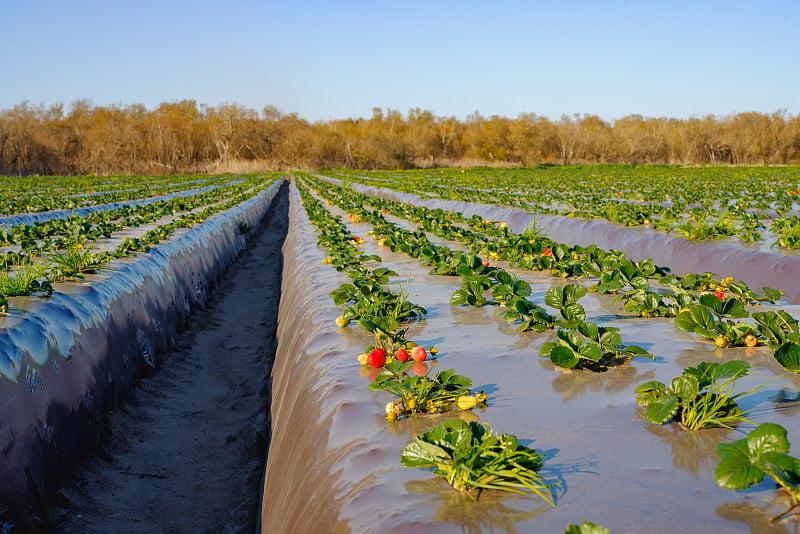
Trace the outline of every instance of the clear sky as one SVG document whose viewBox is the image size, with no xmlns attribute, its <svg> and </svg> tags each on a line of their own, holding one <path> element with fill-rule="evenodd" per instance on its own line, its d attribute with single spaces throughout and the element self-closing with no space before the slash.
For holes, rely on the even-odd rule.
<svg viewBox="0 0 800 534">
<path fill-rule="evenodd" d="M 0 31 L 4 50 L 0 57 L 0 108 L 7 109 L 26 100 L 33 104 L 69 103 L 84 97 L 96 105 L 141 103 L 151 109 L 159 104 L 188 98 L 209 106 L 232 101 L 260 111 L 268 104 L 311 120 L 370 116 L 373 106 L 407 111 L 416 107 L 463 119 L 472 112 L 513 117 L 524 111 L 557 119 L 563 114 L 592 113 L 610 121 L 629 114 L 683 118 L 711 113 L 719 116 L 746 111 L 800 113 L 800 0 L 713 1 L 426 1 L 216 0 L 139 0 L 132 2 L 81 0 L 1 0 Z"/>
</svg>

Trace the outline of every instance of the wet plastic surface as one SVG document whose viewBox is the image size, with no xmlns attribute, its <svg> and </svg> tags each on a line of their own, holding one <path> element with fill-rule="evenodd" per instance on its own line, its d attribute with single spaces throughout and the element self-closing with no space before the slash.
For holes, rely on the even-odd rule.
<svg viewBox="0 0 800 534">
<path fill-rule="evenodd" d="M 782 290 L 787 293 L 786 301 L 800 305 L 800 254 L 793 253 L 783 254 L 776 251 L 764 250 L 763 245 L 741 246 L 731 241 L 708 241 L 693 243 L 687 239 L 670 237 L 663 233 L 651 229 L 623 227 L 606 221 L 533 214 L 527 211 L 504 207 L 438 199 L 424 199 L 416 195 L 353 183 L 352 188 L 358 192 L 402 202 L 412 202 L 416 205 L 461 212 L 468 217 L 477 214 L 486 219 L 504 221 L 513 232 L 520 233 L 535 220 L 551 239 L 570 245 L 586 246 L 592 244 L 607 250 L 613 248 L 626 252 L 629 258 L 636 261 L 650 257 L 658 265 L 670 267 L 673 273 L 710 271 L 722 276 L 732 276 L 747 283 L 756 290 L 766 286 Z M 340 181 L 328 178 L 335 183 Z"/>
<path fill-rule="evenodd" d="M 350 279 L 322 262 L 326 252 L 316 247 L 316 237 L 292 188 L 289 235 L 286 239 L 278 350 L 273 371 L 272 439 L 267 462 L 262 510 L 262 531 L 287 533 L 332 532 L 562 532 L 568 524 L 588 519 L 615 532 L 789 532 L 798 529 L 797 518 L 775 525 L 768 520 L 786 507 L 782 497 L 768 481 L 741 493 L 720 489 L 713 480 L 717 443 L 738 439 L 751 429 L 685 432 L 672 425 L 652 426 L 638 415 L 632 390 L 647 380 L 669 381 L 686 367 L 705 361 L 747 360 L 760 372 L 739 381 L 739 392 L 776 376 L 780 377 L 740 403 L 755 423 L 776 422 L 787 428 L 795 457 L 800 455 L 800 378 L 783 372 L 767 348 L 720 349 L 676 329 L 670 320 L 637 318 L 613 305 L 611 297 L 591 293 L 582 300 L 591 321 L 621 328 L 622 341 L 641 345 L 657 355 L 655 361 L 640 358 L 604 373 L 559 371 L 538 356 L 538 349 L 553 333 L 520 333 L 497 317 L 498 308 L 450 307 L 449 297 L 460 284 L 460 278 L 427 276 L 428 269 L 367 239 L 364 251 L 379 254 L 404 284 L 409 280 L 410 300 L 429 309 L 425 320 L 411 324 L 407 337 L 423 345 L 439 347 L 438 360 L 426 364 L 464 374 L 489 395 L 487 408 L 453 415 L 487 424 L 494 430 L 518 435 L 522 443 L 546 454 L 542 475 L 557 486 L 557 505 L 553 509 L 537 497 L 486 492 L 475 502 L 455 491 L 428 470 L 401 467 L 401 449 L 448 416 L 418 416 L 389 425 L 384 418 L 384 405 L 393 398 L 386 392 L 370 392 L 366 386 L 377 371 L 358 365 L 356 358 L 373 340 L 354 326 L 340 329 L 333 323 L 344 307 L 334 307 L 327 293 Z M 545 289 L 562 281 L 537 273 L 512 271 L 532 284 L 534 301 L 543 306 Z M 368 224 L 348 224 L 354 235 L 365 235 Z M 797 317 L 800 308 L 788 305 L 787 310 Z"/>
<path fill-rule="evenodd" d="M 257 196 L 190 229 L 178 230 L 170 240 L 152 248 L 149 253 L 111 263 L 111 270 L 87 278 L 90 284 L 59 284 L 50 299 L 10 298 L 10 313 L 0 324 L 0 384 L 0 525 L 14 524 L 22 531 L 48 528 L 48 497 L 70 460 L 96 446 L 104 430 L 103 414 L 126 396 L 135 377 L 158 365 L 158 353 L 166 350 L 192 310 L 204 304 L 209 288 L 246 245 L 246 238 L 239 231 L 240 220 L 256 227 L 266 213 L 283 180 L 279 180 Z"/>
</svg>

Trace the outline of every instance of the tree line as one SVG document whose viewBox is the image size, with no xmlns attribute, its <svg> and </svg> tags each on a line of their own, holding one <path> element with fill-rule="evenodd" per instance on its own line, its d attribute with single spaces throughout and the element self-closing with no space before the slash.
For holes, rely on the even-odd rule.
<svg viewBox="0 0 800 534">
<path fill-rule="evenodd" d="M 648 164 L 784 164 L 800 162 L 800 116 L 778 111 L 771 114 L 748 112 L 721 117 L 710 115 L 685 119 L 653 118 L 633 114 L 610 122 L 590 114 L 567 116 L 554 120 L 528 112 L 512 118 L 471 113 L 464 121 L 415 108 L 404 115 L 397 110 L 374 108 L 371 117 L 310 122 L 293 113 L 284 113 L 270 105 L 259 112 L 237 104 L 199 105 L 193 100 L 164 103 L 149 111 L 144 105 L 96 106 L 82 99 L 65 110 L 64 104 L 32 105 L 27 102 L 0 111 L 0 173 L 8 175 L 36 174 L 45 175 L 129 174 L 309 169 L 338 167 L 380 169 L 481 165 L 514 166 L 519 165 L 605 163 Z"/>
</svg>

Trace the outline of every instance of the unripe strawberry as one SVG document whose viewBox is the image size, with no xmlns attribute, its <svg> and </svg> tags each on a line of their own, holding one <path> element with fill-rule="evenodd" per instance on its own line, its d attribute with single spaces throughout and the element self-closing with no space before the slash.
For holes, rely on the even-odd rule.
<svg viewBox="0 0 800 534">
<path fill-rule="evenodd" d="M 385 362 L 386 358 L 386 351 L 381 348 L 376 348 L 371 351 L 367 357 L 367 364 L 374 368 L 378 368 L 383 366 Z"/>
<path fill-rule="evenodd" d="M 367 365 L 368 354 L 367 353 L 363 353 L 358 356 L 358 360 L 361 365 Z"/>
<path fill-rule="evenodd" d="M 477 400 L 475 396 L 468 396 L 464 395 L 457 398 L 457 405 L 460 410 L 469 410 L 477 405 Z"/>
<path fill-rule="evenodd" d="M 404 362 L 408 361 L 409 357 L 409 353 L 404 349 L 401 348 L 396 351 L 395 358 L 400 361 Z"/>
<path fill-rule="evenodd" d="M 344 315 L 340 315 L 335 321 L 335 323 L 340 327 L 345 327 L 348 325 L 349 321 L 345 319 Z"/>
<path fill-rule="evenodd" d="M 727 346 L 728 344 L 724 336 L 725 335 L 720 334 L 715 338 L 714 342 L 717 347 L 723 348 Z"/>
<path fill-rule="evenodd" d="M 421 362 L 425 360 L 427 356 L 425 349 L 421 346 L 415 346 L 411 352 L 411 358 L 417 362 Z"/>
<path fill-rule="evenodd" d="M 749 334 L 745 336 L 744 341 L 746 346 L 749 347 L 753 347 L 757 346 L 758 342 L 757 338 L 753 335 Z"/>
</svg>

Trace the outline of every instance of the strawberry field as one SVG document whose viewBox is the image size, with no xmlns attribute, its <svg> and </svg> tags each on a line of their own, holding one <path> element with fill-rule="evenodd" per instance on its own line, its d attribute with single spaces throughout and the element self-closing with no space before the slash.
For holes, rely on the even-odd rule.
<svg viewBox="0 0 800 534">
<path fill-rule="evenodd" d="M 723 531 L 728 532 L 786 532 L 796 530 L 800 472 L 797 462 L 800 346 L 796 253 L 782 243 L 775 221 L 797 219 L 797 169 L 629 169 L 595 168 L 525 171 L 440 170 L 408 173 L 339 171 L 294 175 L 286 260 L 293 276 L 284 278 L 272 411 L 273 433 L 267 467 L 261 525 L 268 531 L 407 532 L 560 532 L 585 520 L 617 532 Z M 678 226 L 723 223 L 737 231 L 723 235 L 686 236 Z M 610 205 L 639 214 L 627 222 L 611 216 Z"/>
<path fill-rule="evenodd" d="M 602 532 L 795 532 L 800 521 L 800 282 L 800 172 L 797 168 L 543 167 L 532 169 L 440 169 L 408 172 L 333 170 L 291 176 L 276 351 L 272 372 L 270 406 L 271 430 L 261 503 L 260 529 L 265 532 Z M 10 531 L 47 530 L 49 501 L 69 462 L 102 442 L 105 415 L 128 396 L 137 377 L 154 372 L 176 336 L 253 238 L 283 181 L 274 175 L 146 177 L 20 178 L 0 180 L 0 432 L 0 527 Z M 222 433 L 224 445 L 242 443 L 243 438 Z M 238 304 L 249 311 L 260 304 L 251 298 Z M 221 347 L 215 360 L 231 358 Z"/>
<path fill-rule="evenodd" d="M 134 379 L 159 367 L 158 359 L 174 342 L 174 336 L 208 297 L 210 289 L 247 245 L 249 232 L 259 224 L 282 182 L 277 174 L 254 176 L 194 176 L 94 178 L 5 178 L 0 180 L 0 248 L 0 313 L 0 466 L 0 523 L 3 531 L 20 532 L 51 529 L 48 507 L 57 486 L 75 459 L 97 446 L 105 430 L 104 417 L 129 395 Z"/>
</svg>

